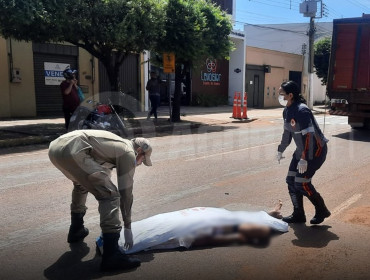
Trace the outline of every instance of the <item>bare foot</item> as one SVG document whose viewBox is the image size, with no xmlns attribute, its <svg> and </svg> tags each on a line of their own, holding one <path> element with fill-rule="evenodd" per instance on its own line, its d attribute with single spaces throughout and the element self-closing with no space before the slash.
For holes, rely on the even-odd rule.
<svg viewBox="0 0 370 280">
<path fill-rule="evenodd" d="M 282 202 L 279 198 L 279 202 L 276 205 L 273 211 L 270 211 L 268 214 L 275 218 L 279 219 L 283 219 L 281 218 L 283 217 L 280 212 L 282 206 Z"/>
</svg>

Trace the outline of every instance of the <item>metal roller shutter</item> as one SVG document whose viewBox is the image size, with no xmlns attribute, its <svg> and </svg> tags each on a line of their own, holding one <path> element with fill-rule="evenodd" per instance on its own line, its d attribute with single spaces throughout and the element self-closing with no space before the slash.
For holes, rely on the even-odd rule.
<svg viewBox="0 0 370 280">
<path fill-rule="evenodd" d="M 33 43 L 34 73 L 35 90 L 36 100 L 36 106 L 37 116 L 63 116 L 62 105 L 62 98 L 59 85 L 45 85 L 44 62 L 70 64 L 72 69 L 78 69 L 78 48 L 74 46 L 69 46 L 53 44 L 37 44 Z"/>
</svg>

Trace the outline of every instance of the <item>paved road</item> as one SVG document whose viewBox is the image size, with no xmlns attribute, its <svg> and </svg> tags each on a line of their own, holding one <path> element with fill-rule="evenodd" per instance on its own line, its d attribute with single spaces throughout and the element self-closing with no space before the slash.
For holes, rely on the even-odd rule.
<svg viewBox="0 0 370 280">
<path fill-rule="evenodd" d="M 49 163 L 46 147 L 17 149 L 10 153 L 0 155 L 0 210 L 3 225 L 0 229 L 0 256 L 1 262 L 0 279 L 225 279 L 347 279 L 369 279 L 370 239 L 370 192 L 368 186 L 370 182 L 370 136 L 368 132 L 351 130 L 344 117 L 325 116 L 325 133 L 330 140 L 328 160 L 315 177 L 314 183 L 325 199 L 333 215 L 320 226 L 303 225 L 291 227 L 289 232 L 273 239 L 270 247 L 261 249 L 248 246 L 213 248 L 180 252 L 143 253 L 137 256 L 144 262 L 138 270 L 125 273 L 101 274 L 98 268 L 101 258 L 95 254 L 94 240 L 99 234 L 97 202 L 89 195 L 86 224 L 90 230 L 90 234 L 81 245 L 70 247 L 66 241 L 69 220 L 70 182 Z M 282 130 L 282 118 L 271 115 L 244 123 L 225 121 L 215 121 L 214 125 L 176 131 L 169 135 L 164 133 L 151 138 L 154 148 L 152 168 L 140 167 L 136 170 L 135 181 L 133 220 L 138 220 L 160 213 L 196 206 L 223 207 L 232 210 L 269 210 L 279 198 L 283 201 L 283 214 L 290 214 L 291 206 L 284 181 L 293 147 L 289 147 L 285 154 L 287 158 L 277 165 L 275 155 Z M 305 200 L 308 219 L 314 214 L 314 208 Z M 317 116 L 319 123 L 323 128 L 324 116 Z M 217 116 L 212 116 L 212 120 L 217 120 Z"/>
</svg>

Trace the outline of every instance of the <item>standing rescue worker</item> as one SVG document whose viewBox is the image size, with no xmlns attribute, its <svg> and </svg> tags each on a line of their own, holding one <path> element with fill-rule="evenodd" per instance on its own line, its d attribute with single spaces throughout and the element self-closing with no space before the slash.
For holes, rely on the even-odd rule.
<svg viewBox="0 0 370 280">
<path fill-rule="evenodd" d="M 294 209 L 292 215 L 283 218 L 283 221 L 290 223 L 305 223 L 306 219 L 303 204 L 303 196 L 307 197 L 315 207 L 315 215 L 310 222 L 312 224 L 319 224 L 323 222 L 325 218 L 329 217 L 331 214 L 327 208 L 322 197 L 316 190 L 311 181 L 315 173 L 322 165 L 326 159 L 327 151 L 327 140 L 321 131 L 311 111 L 307 106 L 304 99 L 300 93 L 299 87 L 294 81 L 288 81 L 281 84 L 279 91 L 279 101 L 281 105 L 286 106 L 283 112 L 284 124 L 284 130 L 281 142 L 278 148 L 277 159 L 279 163 L 283 157 L 283 153 L 293 138 L 296 145 L 296 149 L 292 157 L 286 181 L 288 185 L 288 189 Z"/>
<path fill-rule="evenodd" d="M 49 157 L 52 163 L 68 178 L 72 181 L 74 186 L 72 194 L 71 213 L 71 224 L 67 239 L 69 243 L 78 242 L 84 239 L 90 233 L 84 226 L 83 218 L 87 210 L 86 201 L 88 192 L 92 193 L 99 203 L 100 223 L 103 236 L 103 251 L 101 267 L 102 271 L 108 271 L 120 269 L 130 269 L 140 266 L 140 260 L 128 257 L 119 250 L 118 242 L 122 228 L 119 215 L 121 209 L 124 226 L 125 248 L 130 249 L 133 245 L 133 237 L 131 229 L 131 209 L 133 201 L 133 179 L 136 167 L 142 163 L 147 166 L 152 166 L 151 158 L 152 148 L 148 140 L 144 138 L 137 138 L 130 140 L 124 139 L 110 132 L 101 130 L 76 130 L 63 135 L 51 142 L 49 149 Z M 116 167 L 118 187 L 111 181 L 111 170 Z"/>
</svg>

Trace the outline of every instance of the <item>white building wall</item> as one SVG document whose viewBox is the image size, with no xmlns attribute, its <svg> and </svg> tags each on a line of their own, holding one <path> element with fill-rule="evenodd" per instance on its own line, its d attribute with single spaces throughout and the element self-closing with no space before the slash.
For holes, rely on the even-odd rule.
<svg viewBox="0 0 370 280">
<path fill-rule="evenodd" d="M 314 77 L 313 84 L 313 97 L 314 103 L 324 103 L 324 102 L 326 99 L 326 86 L 322 86 L 321 83 L 322 83 L 320 78 L 319 78 L 315 75 L 312 76 Z"/>
<path fill-rule="evenodd" d="M 229 77 L 228 100 L 228 104 L 231 105 L 233 104 L 234 94 L 235 92 L 239 92 L 244 93 L 245 91 L 245 53 L 246 47 L 244 37 L 239 36 L 231 34 L 230 37 L 233 42 L 235 46 L 235 50 L 230 53 L 229 70 Z"/>
</svg>

